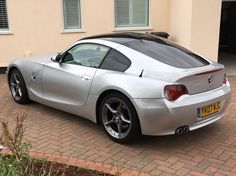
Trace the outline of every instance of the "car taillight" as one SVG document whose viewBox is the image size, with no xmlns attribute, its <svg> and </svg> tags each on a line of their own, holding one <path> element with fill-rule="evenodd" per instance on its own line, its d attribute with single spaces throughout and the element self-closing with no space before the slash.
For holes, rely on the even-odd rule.
<svg viewBox="0 0 236 176">
<path fill-rule="evenodd" d="M 187 88 L 183 85 L 166 85 L 164 89 L 164 93 L 166 98 L 170 101 L 174 101 L 176 100 L 183 95 L 188 94 L 188 92 Z"/>
<path fill-rule="evenodd" d="M 224 79 L 223 84 L 227 84 L 228 80 L 227 76 L 226 75 L 225 73 L 224 75 Z"/>
</svg>

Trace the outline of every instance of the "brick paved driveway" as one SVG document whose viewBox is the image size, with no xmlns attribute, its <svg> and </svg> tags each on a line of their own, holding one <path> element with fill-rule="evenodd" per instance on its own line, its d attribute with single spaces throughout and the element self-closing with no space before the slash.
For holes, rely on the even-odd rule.
<svg viewBox="0 0 236 176">
<path fill-rule="evenodd" d="M 202 175 L 220 175 L 235 176 L 236 174 L 236 90 L 236 77 L 231 77 L 230 79 L 233 89 L 232 100 L 226 112 L 226 116 L 222 119 L 211 125 L 190 133 L 184 136 L 147 137 L 145 137 L 134 143 L 126 145 L 121 145 L 113 142 L 104 134 L 101 128 L 94 124 L 77 116 L 66 113 L 35 103 L 25 106 L 16 104 L 11 97 L 6 82 L 5 75 L 0 75 L 0 116 L 12 121 L 19 114 L 26 113 L 28 117 L 25 123 L 27 130 L 27 137 L 33 142 L 33 151 L 73 157 L 106 164 L 114 165 L 120 168 L 134 170 L 133 174 L 142 172 L 154 175 Z"/>
</svg>

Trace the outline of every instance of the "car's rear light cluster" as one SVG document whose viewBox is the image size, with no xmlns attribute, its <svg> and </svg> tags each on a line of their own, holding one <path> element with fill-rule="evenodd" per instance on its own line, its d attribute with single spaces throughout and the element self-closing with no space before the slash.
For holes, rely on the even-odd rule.
<svg viewBox="0 0 236 176">
<path fill-rule="evenodd" d="M 224 79 L 223 84 L 227 84 L 228 80 L 227 76 L 226 75 L 225 73 L 224 75 Z"/>
<path fill-rule="evenodd" d="M 164 89 L 164 94 L 167 100 L 171 101 L 175 101 L 176 100 L 183 95 L 188 94 L 188 90 L 187 90 L 186 86 L 182 85 L 166 85 Z"/>
</svg>

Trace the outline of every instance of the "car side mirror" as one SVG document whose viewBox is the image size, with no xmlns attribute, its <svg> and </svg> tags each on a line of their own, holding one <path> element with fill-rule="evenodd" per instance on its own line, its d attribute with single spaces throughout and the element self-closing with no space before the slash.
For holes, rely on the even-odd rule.
<svg viewBox="0 0 236 176">
<path fill-rule="evenodd" d="M 58 52 L 57 56 L 52 57 L 51 60 L 54 62 L 61 63 L 61 56 L 63 56 L 59 53 Z"/>
</svg>

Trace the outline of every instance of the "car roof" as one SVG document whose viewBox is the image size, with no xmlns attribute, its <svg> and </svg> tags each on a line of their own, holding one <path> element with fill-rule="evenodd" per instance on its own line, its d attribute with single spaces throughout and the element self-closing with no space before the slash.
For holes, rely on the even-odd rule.
<svg viewBox="0 0 236 176">
<path fill-rule="evenodd" d="M 163 39 L 160 37 L 149 34 L 140 33 L 130 32 L 122 32 L 124 33 L 118 32 L 120 33 L 116 33 L 104 34 L 98 35 L 87 37 L 80 39 L 81 42 L 81 40 L 92 39 L 98 39 L 105 40 L 113 42 L 124 45 L 128 42 L 136 40 L 145 40 L 154 41 L 159 43 L 166 44 L 165 39 Z"/>
<path fill-rule="evenodd" d="M 154 59 L 158 61 L 175 67 L 182 68 L 188 68 L 204 66 L 209 64 L 209 62 L 202 57 L 191 51 L 181 46 L 176 43 L 169 41 L 166 39 L 154 35 L 142 33 L 129 32 L 126 32 L 122 33 L 117 33 L 105 34 L 88 37 L 81 39 L 82 41 L 86 39 L 97 39 L 111 42 L 120 44 L 139 52 Z"/>
</svg>

